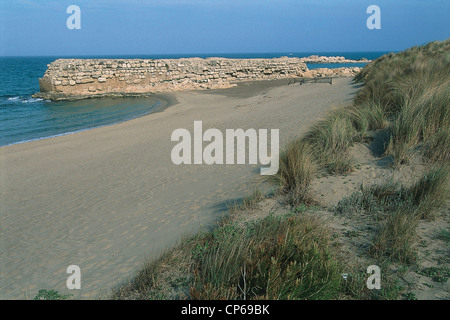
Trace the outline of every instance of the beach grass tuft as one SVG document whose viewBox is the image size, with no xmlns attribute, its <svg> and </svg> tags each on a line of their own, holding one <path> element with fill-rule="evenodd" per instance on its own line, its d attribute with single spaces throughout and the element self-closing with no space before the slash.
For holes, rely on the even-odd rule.
<svg viewBox="0 0 450 320">
<path fill-rule="evenodd" d="M 350 196 L 341 200 L 334 208 L 335 213 L 352 217 L 364 214 L 371 216 L 379 224 L 369 252 L 376 258 L 388 258 L 393 261 L 399 261 L 403 263 L 413 263 L 417 258 L 416 248 L 417 242 L 417 236 L 416 231 L 419 221 L 425 219 L 431 219 L 435 217 L 436 209 L 442 206 L 445 200 L 448 171 L 448 167 L 433 167 L 424 173 L 421 178 L 409 187 L 390 181 L 361 188 Z"/>
<path fill-rule="evenodd" d="M 293 206 L 305 202 L 309 202 L 309 186 L 312 180 L 315 176 L 318 169 L 313 157 L 312 152 L 309 146 L 300 140 L 294 140 L 287 144 L 280 156 L 280 165 L 278 174 L 270 178 L 276 181 L 279 185 L 282 193 L 287 194 L 288 202 Z"/>
<path fill-rule="evenodd" d="M 306 216 L 295 215 L 280 217 L 270 216 L 255 222 L 243 228 L 237 228 L 234 233 L 224 229 L 217 230 L 213 237 L 211 246 L 198 262 L 198 272 L 195 283 L 191 290 L 191 297 L 197 299 L 332 299 L 338 296 L 341 284 L 341 267 L 338 261 L 331 251 L 331 238 L 329 232 L 318 219 Z"/>
</svg>

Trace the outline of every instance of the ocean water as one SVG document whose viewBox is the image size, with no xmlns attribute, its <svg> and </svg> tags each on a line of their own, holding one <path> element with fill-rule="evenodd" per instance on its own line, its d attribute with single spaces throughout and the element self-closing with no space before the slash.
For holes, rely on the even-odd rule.
<svg viewBox="0 0 450 320">
<path fill-rule="evenodd" d="M 38 79 L 44 75 L 48 64 L 57 59 L 62 58 L 137 58 L 146 59 L 196 57 L 257 58 L 270 58 L 286 56 L 293 57 L 304 57 L 312 55 L 343 56 L 349 59 L 360 59 L 364 57 L 370 60 L 375 59 L 388 52 L 333 52 L 323 53 L 317 52 L 287 53 L 217 54 L 190 54 L 176 55 L 102 56 L 50 57 L 0 57 L 0 146 L 25 142 L 85 130 L 91 128 L 118 123 L 142 116 L 153 112 L 161 102 L 154 99 L 133 97 L 125 98 L 109 98 L 87 99 L 70 102 L 53 102 L 32 98 L 32 94 L 39 91 Z M 358 66 L 364 67 L 364 63 L 356 64 L 308 64 L 309 68 L 327 67 Z"/>
<path fill-rule="evenodd" d="M 0 146 L 18 143 L 71 133 L 96 127 L 122 122 L 148 114 L 159 107 L 162 102 L 155 99 L 139 97 L 86 99 L 68 102 L 54 102 L 32 98 L 32 94 L 39 91 L 38 79 L 42 77 L 49 63 L 57 59 L 57 57 L 0 57 Z"/>
</svg>

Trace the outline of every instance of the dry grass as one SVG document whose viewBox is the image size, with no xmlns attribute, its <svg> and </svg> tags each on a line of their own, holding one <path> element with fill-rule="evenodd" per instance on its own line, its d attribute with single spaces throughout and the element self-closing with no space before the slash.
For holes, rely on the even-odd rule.
<svg viewBox="0 0 450 320">
<path fill-rule="evenodd" d="M 189 296 L 185 287 L 192 281 L 192 276 L 191 272 L 194 262 L 193 258 L 201 246 L 203 241 L 202 234 L 198 234 L 190 238 L 185 238 L 175 247 L 161 254 L 159 258 L 149 262 L 145 262 L 139 272 L 132 278 L 117 285 L 113 290 L 112 299 L 121 300 L 150 300 L 173 299 L 185 299 Z"/>
<path fill-rule="evenodd" d="M 243 228 L 237 226 L 235 230 L 225 229 L 217 229 L 210 239 L 211 246 L 198 261 L 195 283 L 191 288 L 191 298 L 198 299 L 329 299 L 336 298 L 339 293 L 341 282 L 340 272 L 341 268 L 338 261 L 331 251 L 331 238 L 328 230 L 318 219 L 306 216 L 294 215 L 285 217 L 278 217 L 270 216 Z"/>
<path fill-rule="evenodd" d="M 230 223 L 222 225 L 210 232 L 199 234 L 162 255 L 158 260 L 147 263 L 131 281 L 123 283 L 114 290 L 113 299 L 281 299 L 333 299 L 338 297 L 343 289 L 341 281 L 342 264 L 336 254 L 336 250 L 332 250 L 332 238 L 327 226 L 319 218 L 301 214 L 290 214 L 283 216 L 269 216 L 263 219 L 248 222 L 244 225 Z"/>
<path fill-rule="evenodd" d="M 448 167 L 434 167 L 429 170 L 415 183 L 410 188 L 389 181 L 385 183 L 362 188 L 360 191 L 340 201 L 334 210 L 336 213 L 353 216 L 357 214 L 367 214 L 379 223 L 379 227 L 375 234 L 370 251 L 373 256 L 379 259 L 383 258 L 404 263 L 411 263 L 416 261 L 417 256 L 416 249 L 417 241 L 416 230 L 420 219 L 433 219 L 437 208 L 441 207 L 447 196 Z"/>
<path fill-rule="evenodd" d="M 438 130 L 435 134 L 428 138 L 424 145 L 424 155 L 427 160 L 432 163 L 450 163 L 450 127 L 446 126 Z"/>
<path fill-rule="evenodd" d="M 434 219 L 435 209 L 441 207 L 448 197 L 448 186 L 449 166 L 442 166 L 440 167 L 433 167 L 422 176 L 420 180 L 415 183 L 412 187 L 408 189 L 408 192 L 412 198 L 415 205 L 418 206 L 418 216 L 422 219 Z"/>
<path fill-rule="evenodd" d="M 416 261 L 417 257 L 416 244 L 417 246 L 417 238 L 416 231 L 418 223 L 417 215 L 414 211 L 410 211 L 411 208 L 402 208 L 392 214 L 382 224 L 376 235 L 370 250 L 373 255 L 378 259 L 386 257 L 392 260 L 399 261 L 405 263 L 411 263 Z"/>
<path fill-rule="evenodd" d="M 329 173 L 336 174 L 346 173 L 352 171 L 352 162 L 348 154 L 348 150 L 354 141 L 359 140 L 361 136 L 354 124 L 354 114 L 350 113 L 348 108 L 340 108 L 330 112 L 324 120 L 320 121 L 313 126 L 302 140 L 311 150 L 314 158 L 318 165 L 326 169 Z"/>
<path fill-rule="evenodd" d="M 450 40 L 442 42 L 433 42 L 421 47 L 415 47 L 400 53 L 386 55 L 374 61 L 367 66 L 356 76 L 354 80 L 365 83 L 363 88 L 359 91 L 355 100 L 356 104 L 376 103 L 381 106 L 385 117 L 391 121 L 390 130 L 390 141 L 385 154 L 394 156 L 395 165 L 400 165 L 408 162 L 413 151 L 419 147 L 424 147 L 424 155 L 432 161 L 449 161 L 450 137 L 449 127 L 450 123 L 450 76 Z"/>
<path fill-rule="evenodd" d="M 252 211 L 257 208 L 259 203 L 264 199 L 267 197 L 261 192 L 260 188 L 256 188 L 251 194 L 242 198 L 241 200 L 232 202 L 227 204 L 227 208 L 230 214 L 232 214 L 236 213 L 240 211 Z"/>
<path fill-rule="evenodd" d="M 296 205 L 300 203 L 309 201 L 309 186 L 312 180 L 315 176 L 318 168 L 315 162 L 310 147 L 299 140 L 294 140 L 287 145 L 280 156 L 280 165 L 278 174 L 270 178 L 276 181 L 279 185 L 282 193 L 286 194 L 289 202 L 292 205 Z"/>
</svg>

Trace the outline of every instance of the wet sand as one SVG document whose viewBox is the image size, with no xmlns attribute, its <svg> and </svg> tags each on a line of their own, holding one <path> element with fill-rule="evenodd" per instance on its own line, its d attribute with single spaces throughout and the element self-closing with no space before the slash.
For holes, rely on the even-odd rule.
<svg viewBox="0 0 450 320">
<path fill-rule="evenodd" d="M 333 80 L 333 85 L 321 84 L 287 85 L 288 80 L 247 83 L 228 89 L 212 91 L 184 92 L 155 96 L 167 100 L 169 105 L 165 110 L 123 123 L 62 136 L 0 148 L 0 299 L 32 299 L 40 289 L 55 289 L 62 293 L 71 293 L 78 299 L 92 299 L 106 296 L 114 285 L 130 276 L 141 266 L 144 259 L 152 259 L 187 233 L 213 226 L 226 211 L 226 203 L 248 194 L 260 178 L 258 165 L 174 165 L 171 160 L 171 150 L 176 143 L 169 140 L 174 129 L 185 128 L 192 132 L 194 120 L 203 120 L 203 129 L 216 128 L 223 132 L 227 129 L 280 129 L 280 144 L 303 133 L 330 108 L 349 103 L 356 89 L 348 77 Z M 74 264 L 81 268 L 81 290 L 66 289 L 67 267 Z"/>
</svg>

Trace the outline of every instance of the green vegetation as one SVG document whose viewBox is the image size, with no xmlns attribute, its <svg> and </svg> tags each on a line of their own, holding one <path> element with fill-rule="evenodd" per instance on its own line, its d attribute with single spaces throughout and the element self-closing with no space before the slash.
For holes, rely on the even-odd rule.
<svg viewBox="0 0 450 320">
<path fill-rule="evenodd" d="M 41 289 L 43 290 L 39 290 L 37 295 L 32 299 L 35 300 L 65 300 L 69 299 L 72 295 L 69 294 L 65 295 L 61 295 L 58 291 L 54 290 L 53 290 Z"/>
<path fill-rule="evenodd" d="M 441 229 L 441 230 L 438 236 L 438 239 L 440 239 L 444 241 L 448 244 L 450 243 L 450 229 L 448 226 L 447 229 Z"/>
<path fill-rule="evenodd" d="M 361 186 L 360 191 L 354 193 L 348 197 L 341 200 L 333 209 L 336 214 L 351 216 L 364 213 L 369 214 L 377 218 L 381 215 L 394 211 L 401 207 L 411 205 L 411 199 L 406 188 L 401 187 L 397 184 L 389 180 L 387 183 L 372 185 L 368 187 Z"/>
<path fill-rule="evenodd" d="M 420 218 L 425 219 L 432 219 L 436 208 L 442 206 L 445 201 L 448 194 L 448 190 L 447 186 L 449 173 L 449 166 L 443 167 L 434 167 L 425 173 L 418 182 L 408 189 L 411 195 L 413 203 L 418 206 L 418 213 Z"/>
<path fill-rule="evenodd" d="M 276 217 L 270 216 L 243 229 L 239 228 L 233 234 L 224 229 L 220 229 L 211 239 L 212 245 L 198 262 L 197 268 L 198 272 L 195 283 L 191 290 L 191 297 L 197 299 L 332 299 L 337 297 L 341 281 L 341 267 L 330 250 L 331 243 L 329 234 L 320 222 L 312 218 L 303 216 Z"/>
<path fill-rule="evenodd" d="M 392 260 L 407 263 L 411 263 L 416 261 L 417 257 L 416 249 L 417 241 L 416 229 L 419 221 L 413 211 L 412 213 L 405 208 L 401 208 L 388 217 L 385 222 L 381 224 L 376 234 L 371 248 L 370 249 L 371 254 L 377 258 L 387 257 Z"/>
<path fill-rule="evenodd" d="M 424 219 L 431 218 L 435 208 L 439 207 L 444 203 L 447 192 L 446 184 L 448 179 L 449 167 L 432 167 L 414 184 L 410 187 L 405 187 L 391 181 L 381 184 L 372 185 L 368 187 L 361 186 L 360 191 L 353 194 L 350 197 L 342 199 L 334 209 L 335 213 L 350 215 L 358 214 L 363 212 L 379 216 L 381 213 L 385 215 L 400 210 L 417 210 L 419 217 Z"/>
<path fill-rule="evenodd" d="M 291 213 L 283 216 L 270 216 L 254 221 L 250 221 L 242 225 L 236 223 L 223 225 L 210 232 L 198 234 L 170 252 L 162 255 L 160 259 L 145 266 L 132 282 L 123 284 L 114 291 L 114 298 L 121 298 L 133 296 L 140 299 L 157 298 L 176 298 L 181 293 L 191 299 L 335 299 L 342 293 L 342 279 L 341 274 L 343 266 L 339 258 L 333 252 L 331 234 L 321 220 L 308 215 Z"/>
<path fill-rule="evenodd" d="M 304 138 L 295 143 L 299 145 L 306 144 L 308 157 L 314 159 L 319 166 L 332 174 L 342 174 L 351 171 L 354 167 L 347 151 L 354 142 L 361 141 L 369 130 L 389 129 L 389 142 L 384 151 L 385 155 L 391 155 L 396 165 L 408 163 L 413 152 L 420 148 L 427 161 L 450 163 L 450 110 L 449 106 L 450 96 L 450 40 L 443 42 L 434 42 L 422 47 L 415 47 L 400 53 L 386 55 L 368 64 L 355 78 L 355 82 L 365 84 L 355 98 L 354 105 L 333 110 L 321 121 L 314 125 Z M 293 155 L 295 151 L 289 151 L 285 155 Z"/>
<path fill-rule="evenodd" d="M 280 165 L 278 174 L 270 178 L 279 183 L 281 192 L 287 195 L 289 203 L 294 206 L 303 202 L 308 202 L 309 198 L 309 186 L 317 171 L 317 166 L 314 161 L 308 146 L 299 140 L 296 140 L 289 143 L 281 154 L 280 157 Z"/>
<path fill-rule="evenodd" d="M 380 290 L 369 290 L 367 287 L 367 275 L 366 270 L 355 268 L 353 268 L 353 273 L 347 275 L 347 279 L 344 281 L 344 285 L 342 290 L 344 295 L 341 297 L 363 300 L 393 300 L 398 299 L 403 289 L 399 284 L 397 279 L 396 279 L 387 273 L 383 273 L 381 280 L 383 284 Z M 380 264 L 382 270 L 384 270 L 385 266 Z"/>
<path fill-rule="evenodd" d="M 349 112 L 348 108 L 342 108 L 333 111 L 323 120 L 314 125 L 302 140 L 311 148 L 313 157 L 320 166 L 324 167 L 331 173 L 339 174 L 349 172 L 352 167 L 351 160 L 347 153 L 349 146 L 360 136 L 354 126 L 352 119 L 356 114 Z"/>
<path fill-rule="evenodd" d="M 407 301 L 408 300 L 417 300 L 417 298 L 413 292 L 408 292 L 404 294 L 404 295 Z"/>
<path fill-rule="evenodd" d="M 450 269 L 447 267 L 439 268 L 433 267 L 429 267 L 423 269 L 418 272 L 420 274 L 431 278 L 435 282 L 445 282 L 447 281 L 449 276 L 450 276 Z"/>
<path fill-rule="evenodd" d="M 342 199 L 334 209 L 334 213 L 351 216 L 367 214 L 380 223 L 375 235 L 370 251 L 372 255 L 378 258 L 387 257 L 393 260 L 408 263 L 416 262 L 416 247 L 417 243 L 416 228 L 420 220 L 433 218 L 434 210 L 443 204 L 447 193 L 446 184 L 448 177 L 448 169 L 441 167 L 434 167 L 428 171 L 415 183 L 409 188 L 389 181 L 383 184 L 378 184 L 367 187 L 361 187 L 360 191 L 353 194 L 347 198 Z"/>
<path fill-rule="evenodd" d="M 413 151 L 418 147 L 422 147 L 423 153 L 428 160 L 434 162 L 449 162 L 450 138 L 450 110 L 449 106 L 450 96 L 450 40 L 442 42 L 433 42 L 421 47 L 415 47 L 399 53 L 386 55 L 370 63 L 355 77 L 355 81 L 364 83 L 355 100 L 356 105 L 367 103 L 376 103 L 382 108 L 385 118 L 389 120 L 390 140 L 385 153 L 393 156 L 395 164 L 407 163 Z"/>
</svg>

